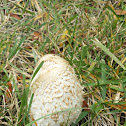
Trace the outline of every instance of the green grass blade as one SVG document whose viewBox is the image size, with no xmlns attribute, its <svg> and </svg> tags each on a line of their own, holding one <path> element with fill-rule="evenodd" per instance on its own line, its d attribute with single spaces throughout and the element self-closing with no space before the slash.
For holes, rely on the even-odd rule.
<svg viewBox="0 0 126 126">
<path fill-rule="evenodd" d="M 14 46 L 11 50 L 8 58 L 9 61 L 15 54 L 16 56 L 16 52 L 17 54 L 18 52 L 21 48 L 21 46 L 24 42 L 26 38 L 24 36 L 20 41 L 20 42 L 17 47 L 18 48 L 14 48 L 17 46 L 15 44 Z M 17 45 L 17 42 L 16 43 Z"/>
<path fill-rule="evenodd" d="M 24 9 L 24 7 L 18 5 L 13 2 L 9 1 L 18 8 L 22 9 L 23 11 Z M 34 14 L 36 14 L 34 12 L 29 10 L 25 9 L 25 13 L 26 12 L 33 15 Z"/>
<path fill-rule="evenodd" d="M 29 1 L 30 0 L 27 0 L 26 4 L 23 10 L 22 15 L 24 14 L 28 5 Z"/>
<path fill-rule="evenodd" d="M 89 112 L 85 111 L 83 112 L 82 112 L 76 121 L 72 126 L 76 126 L 78 122 L 82 120 Z"/>
<path fill-rule="evenodd" d="M 85 58 L 88 47 L 86 46 L 82 46 L 82 47 L 81 60 L 83 60 Z"/>
<path fill-rule="evenodd" d="M 31 95 L 33 96 L 31 96 L 28 108 L 27 113 L 29 113 L 31 106 L 33 100 L 34 94 Z"/>
<path fill-rule="evenodd" d="M 11 63 L 9 62 L 10 65 L 18 71 L 23 74 L 28 75 L 28 74 L 21 70 Z"/>
<path fill-rule="evenodd" d="M 13 85 L 15 89 L 15 92 L 20 100 L 21 100 L 21 97 L 20 92 L 13 78 Z"/>
<path fill-rule="evenodd" d="M 5 9 L 8 15 L 8 11 L 7 2 L 8 1 L 4 0 L 5 8 Z"/>
<path fill-rule="evenodd" d="M 33 121 L 25 125 L 26 126 L 30 126 L 37 121 L 44 118 L 58 113 L 71 111 L 78 109 L 84 109 L 82 108 L 69 108 L 71 109 L 66 109 L 61 111 L 53 112 L 55 113 L 48 114 Z"/>
<path fill-rule="evenodd" d="M 101 65 L 102 77 L 102 82 L 103 84 L 106 79 L 105 65 L 105 64 L 104 60 L 101 61 Z M 102 85 L 101 88 L 102 88 L 101 93 L 102 98 L 105 99 L 106 97 L 106 85 Z"/>
<path fill-rule="evenodd" d="M 108 55 L 117 63 L 125 70 L 126 70 L 125 66 L 120 62 L 118 58 L 107 49 L 96 37 L 95 40 L 91 40 L 100 48 Z"/>
<path fill-rule="evenodd" d="M 44 62 L 42 61 L 36 69 L 34 73 L 33 74 L 31 81 L 32 81 L 35 76 L 42 66 Z"/>
<path fill-rule="evenodd" d="M 19 124 L 24 125 L 26 122 L 27 124 L 27 119 L 28 115 L 27 111 L 27 107 L 28 103 L 27 105 L 28 101 L 28 90 L 27 92 L 28 88 L 25 87 L 26 79 L 25 75 L 23 75 L 23 93 L 21 99 L 21 103 L 19 115 L 18 120 L 19 122 L 20 120 L 22 121 L 18 124 L 21 125 Z"/>
<path fill-rule="evenodd" d="M 77 17 L 77 14 L 75 14 L 75 15 L 69 18 L 67 24 L 67 25 Z"/>
</svg>

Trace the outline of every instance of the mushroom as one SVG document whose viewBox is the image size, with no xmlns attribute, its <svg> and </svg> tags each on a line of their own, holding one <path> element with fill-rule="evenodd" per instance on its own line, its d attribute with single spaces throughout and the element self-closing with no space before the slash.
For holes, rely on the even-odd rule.
<svg viewBox="0 0 126 126">
<path fill-rule="evenodd" d="M 48 54 L 39 59 L 35 69 L 36 70 L 40 63 L 43 61 L 43 65 L 42 66 L 34 77 L 32 81 L 31 80 L 30 91 L 29 100 L 30 102 L 31 94 L 34 93 L 34 95 L 30 110 L 30 113 L 33 119 L 35 120 L 39 118 L 44 116 L 47 116 L 46 117 L 36 121 L 37 125 L 38 126 L 59 126 L 67 124 L 69 125 L 76 120 L 79 116 L 81 112 L 81 109 L 77 109 L 82 107 L 83 99 L 82 95 L 83 91 L 82 87 L 79 82 L 76 75 L 74 70 L 66 60 L 56 55 L 52 54 Z M 55 113 L 56 114 L 51 114 L 51 113 Z M 76 109 L 71 109 L 74 108 Z M 66 110 L 68 111 L 63 111 Z M 45 115 L 50 115 L 48 116 Z"/>
</svg>

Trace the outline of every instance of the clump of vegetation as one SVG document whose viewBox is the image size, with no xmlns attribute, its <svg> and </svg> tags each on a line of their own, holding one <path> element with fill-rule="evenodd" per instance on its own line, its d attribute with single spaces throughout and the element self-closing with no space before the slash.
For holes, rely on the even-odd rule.
<svg viewBox="0 0 126 126">
<path fill-rule="evenodd" d="M 79 125 L 106 126 L 112 126 L 116 125 L 121 126 L 126 125 L 126 6 L 123 0 L 118 1 L 114 0 L 110 1 L 94 0 L 86 1 L 88 0 L 76 0 L 72 1 L 68 0 L 60 0 L 62 1 L 54 0 L 27 0 L 22 1 L 10 0 L 6 1 L 2 0 L 0 2 L 0 125 L 26 125 L 31 125 L 31 121 L 29 118 L 29 114 L 30 104 L 28 107 L 27 101 L 29 89 L 30 81 L 35 65 L 40 57 L 45 54 L 54 53 L 66 59 L 73 66 L 80 81 L 84 88 L 84 100 L 82 108 L 83 108 L 82 113 L 72 126 Z M 32 104 L 32 97 L 31 102 Z"/>
</svg>

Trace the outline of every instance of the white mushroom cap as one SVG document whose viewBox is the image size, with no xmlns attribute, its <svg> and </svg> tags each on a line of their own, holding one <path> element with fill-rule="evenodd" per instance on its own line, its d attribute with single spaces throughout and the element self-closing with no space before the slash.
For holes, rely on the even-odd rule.
<svg viewBox="0 0 126 126">
<path fill-rule="evenodd" d="M 49 114 L 67 109 L 76 108 L 81 108 L 83 100 L 82 95 L 82 88 L 78 80 L 73 68 L 71 67 L 67 61 L 60 57 L 53 54 L 47 54 L 40 59 L 37 64 L 36 68 L 43 60 L 44 62 L 42 66 L 37 73 L 31 83 L 30 91 L 31 93 L 29 97 L 30 100 L 30 98 L 32 93 L 34 93 L 34 97 L 32 103 L 30 111 L 33 118 L 35 120 L 48 114 Z M 62 124 L 69 124 L 69 125 L 77 119 L 81 112 L 81 109 L 71 109 L 73 110 L 58 113 L 47 117 L 40 120 L 36 122 L 38 126 L 59 126 Z"/>
</svg>

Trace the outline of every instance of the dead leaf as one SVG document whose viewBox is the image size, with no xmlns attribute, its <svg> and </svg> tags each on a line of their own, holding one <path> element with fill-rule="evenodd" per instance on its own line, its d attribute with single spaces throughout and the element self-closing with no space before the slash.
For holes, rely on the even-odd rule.
<svg viewBox="0 0 126 126">
<path fill-rule="evenodd" d="M 88 9 L 87 8 L 84 9 L 85 11 L 86 14 L 88 11 Z"/>
<path fill-rule="evenodd" d="M 23 76 L 17 76 L 17 81 L 20 82 L 20 80 L 23 80 Z"/>
<path fill-rule="evenodd" d="M 39 35 L 41 34 L 37 31 L 33 33 L 35 34 L 34 35 L 37 37 L 41 36 Z"/>
<path fill-rule="evenodd" d="M 17 80 L 18 82 L 22 82 L 23 80 L 23 76 L 17 76 Z M 26 79 L 28 79 L 30 78 L 26 76 Z M 28 71 L 29 73 L 29 70 Z"/>
<path fill-rule="evenodd" d="M 5 102 L 7 103 L 11 97 L 12 89 L 12 85 L 10 81 L 7 83 L 8 87 L 6 90 L 5 95 Z"/>
<path fill-rule="evenodd" d="M 23 48 L 27 49 L 31 49 L 33 48 L 29 46 L 27 46 Z"/>
<path fill-rule="evenodd" d="M 126 10 L 115 10 L 115 13 L 118 15 L 126 15 Z"/>
<path fill-rule="evenodd" d="M 40 32 L 36 31 L 32 34 L 34 34 L 32 40 L 37 40 L 42 41 L 42 38 Z"/>
<path fill-rule="evenodd" d="M 20 18 L 17 14 L 11 13 L 10 12 L 10 17 L 11 17 L 15 18 L 19 20 Z"/>
<path fill-rule="evenodd" d="M 119 108 L 120 109 L 126 109 L 126 104 L 121 104 L 116 106 Z"/>
<path fill-rule="evenodd" d="M 7 93 L 8 97 L 10 97 L 10 93 L 12 93 L 12 85 L 10 81 L 6 84 L 8 85 Z"/>
<path fill-rule="evenodd" d="M 82 108 L 88 108 L 83 110 L 87 111 L 90 111 L 90 109 L 88 109 L 89 107 L 86 101 L 84 99 L 82 106 Z"/>
</svg>

